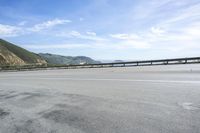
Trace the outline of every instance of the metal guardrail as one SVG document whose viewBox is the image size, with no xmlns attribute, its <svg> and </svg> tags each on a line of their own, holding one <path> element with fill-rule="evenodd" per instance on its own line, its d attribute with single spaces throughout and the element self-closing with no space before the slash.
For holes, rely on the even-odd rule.
<svg viewBox="0 0 200 133">
<path fill-rule="evenodd" d="M 162 65 L 167 65 L 184 64 L 195 64 L 200 63 L 200 57 L 193 57 L 189 58 L 180 58 L 170 59 L 152 60 L 134 61 L 129 62 L 125 62 L 109 63 L 92 64 L 74 65 L 33 65 L 15 66 L 0 66 L 0 70 L 22 70 L 39 69 L 58 68 L 63 69 L 70 69 L 87 68 L 98 68 L 115 67 L 128 67 L 145 66 Z"/>
<path fill-rule="evenodd" d="M 195 64 L 200 63 L 200 57 L 193 57 L 191 58 L 181 58 L 169 59 L 153 60 L 134 61 L 129 62 L 125 62 L 109 63 L 93 64 L 76 65 L 68 65 L 62 67 L 71 68 L 94 68 L 111 67 L 128 67 L 141 66 L 145 66 L 162 65 L 167 65 L 184 64 Z"/>
</svg>

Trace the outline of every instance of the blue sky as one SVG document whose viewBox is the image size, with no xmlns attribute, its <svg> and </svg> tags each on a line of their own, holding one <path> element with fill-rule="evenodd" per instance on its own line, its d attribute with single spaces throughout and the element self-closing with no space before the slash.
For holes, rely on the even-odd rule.
<svg viewBox="0 0 200 133">
<path fill-rule="evenodd" d="M 113 60 L 118 59 L 126 60 L 147 59 L 155 59 L 168 58 L 183 57 L 200 56 L 200 0 L 55 0 L 0 0 L 0 37 L 16 44 L 29 50 L 37 53 L 41 52 L 75 56 L 79 55 L 83 55 L 91 57 L 95 59 Z"/>
</svg>

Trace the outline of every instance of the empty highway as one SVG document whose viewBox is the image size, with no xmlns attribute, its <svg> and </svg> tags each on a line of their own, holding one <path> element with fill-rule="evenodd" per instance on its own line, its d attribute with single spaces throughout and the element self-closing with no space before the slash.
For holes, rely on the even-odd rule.
<svg viewBox="0 0 200 133">
<path fill-rule="evenodd" d="M 73 69 L 47 70 L 12 72 L 0 72 L 0 133 L 200 133 L 200 64 L 195 65 L 180 65 L 158 66 L 138 67 L 116 68 Z"/>
</svg>

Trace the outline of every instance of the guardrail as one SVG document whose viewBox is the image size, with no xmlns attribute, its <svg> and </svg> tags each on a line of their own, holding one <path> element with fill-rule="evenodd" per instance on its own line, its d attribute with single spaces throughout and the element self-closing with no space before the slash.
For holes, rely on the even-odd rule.
<svg viewBox="0 0 200 133">
<path fill-rule="evenodd" d="M 145 66 L 162 65 L 167 65 L 184 64 L 195 64 L 200 63 L 200 57 L 194 57 L 190 58 L 180 58 L 170 59 L 152 60 L 134 61 L 129 62 L 125 62 L 109 63 L 92 64 L 74 65 L 33 65 L 15 66 L 0 66 L 0 70 L 22 70 L 39 69 L 58 68 L 63 69 L 70 69 L 87 68 L 98 68 L 115 67 L 128 67 Z"/>
<path fill-rule="evenodd" d="M 191 58 L 181 58 L 169 59 L 153 60 L 134 61 L 129 62 L 125 62 L 109 63 L 93 64 L 76 65 L 67 65 L 61 67 L 70 68 L 94 68 L 111 67 L 130 67 L 141 66 L 145 66 L 162 65 L 167 65 L 184 64 L 195 64 L 200 63 L 200 57 L 193 57 Z"/>
</svg>

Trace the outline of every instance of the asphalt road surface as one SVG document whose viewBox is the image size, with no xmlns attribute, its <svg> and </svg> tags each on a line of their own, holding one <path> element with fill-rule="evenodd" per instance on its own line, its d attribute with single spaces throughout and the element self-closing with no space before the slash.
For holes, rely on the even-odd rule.
<svg viewBox="0 0 200 133">
<path fill-rule="evenodd" d="M 97 68 L 91 69 L 47 70 L 16 72 L 0 72 L 0 133 L 200 133 L 200 65 L 177 65 L 175 66 L 158 66 L 146 67 L 124 68 Z"/>
</svg>

